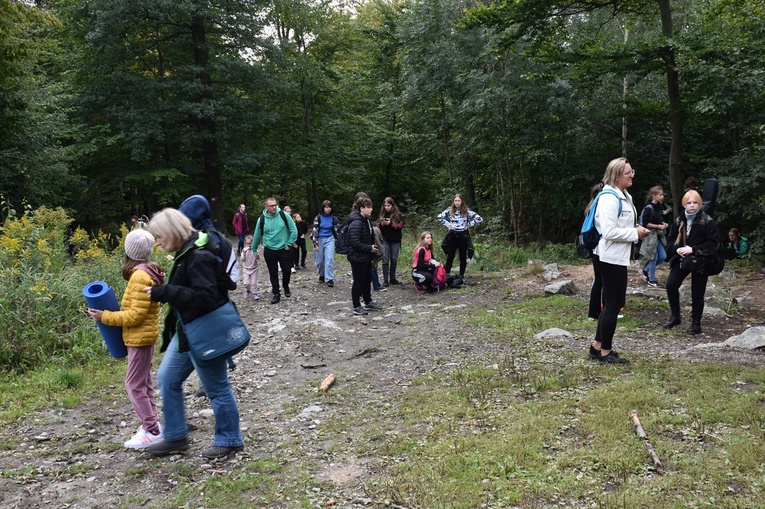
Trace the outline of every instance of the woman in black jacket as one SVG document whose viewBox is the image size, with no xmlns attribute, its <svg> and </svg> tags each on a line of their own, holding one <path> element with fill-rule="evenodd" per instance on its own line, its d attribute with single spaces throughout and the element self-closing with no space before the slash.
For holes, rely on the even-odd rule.
<svg viewBox="0 0 765 509">
<path fill-rule="evenodd" d="M 166 318 L 161 351 L 166 352 L 156 375 L 162 396 L 165 441 L 148 447 L 146 451 L 158 455 L 171 454 L 189 449 L 188 430 L 185 414 L 183 383 L 195 368 L 210 401 L 215 417 L 213 446 L 202 451 L 202 456 L 210 459 L 221 458 L 243 448 L 238 409 L 228 378 L 226 355 L 200 363 L 190 350 L 185 336 L 177 324 L 177 320 L 187 323 L 216 309 L 228 301 L 229 278 L 225 271 L 225 267 L 214 254 L 216 246 L 208 245 L 212 241 L 205 232 L 195 232 L 188 217 L 177 210 L 167 208 L 154 215 L 149 227 L 160 247 L 165 251 L 175 253 L 173 266 L 166 284 L 144 289 L 153 301 L 170 303 L 170 308 Z"/>
<path fill-rule="evenodd" d="M 349 241 L 351 250 L 347 257 L 351 265 L 353 281 L 352 289 L 353 311 L 355 315 L 367 315 L 369 310 L 376 311 L 382 309 L 371 299 L 372 268 L 373 270 L 372 260 L 377 251 L 374 241 L 372 226 L 369 218 L 372 213 L 372 201 L 367 197 L 361 197 L 356 202 L 353 209 L 347 220 L 349 224 Z M 365 304 L 361 305 L 362 296 Z"/>
<path fill-rule="evenodd" d="M 710 262 L 712 255 L 719 249 L 720 237 L 716 223 L 702 209 L 702 198 L 696 190 L 688 190 L 684 196 L 682 202 L 684 210 L 676 221 L 669 239 L 672 243 L 667 250 L 671 268 L 666 287 L 672 317 L 662 326 L 669 330 L 681 323 L 680 313 L 679 288 L 685 278 L 690 274 L 692 278 L 692 313 L 691 326 L 686 330 L 690 334 L 701 334 L 700 323 L 704 306 L 704 297 L 708 276 L 699 266 Z M 693 267 L 694 257 L 697 267 Z"/>
</svg>

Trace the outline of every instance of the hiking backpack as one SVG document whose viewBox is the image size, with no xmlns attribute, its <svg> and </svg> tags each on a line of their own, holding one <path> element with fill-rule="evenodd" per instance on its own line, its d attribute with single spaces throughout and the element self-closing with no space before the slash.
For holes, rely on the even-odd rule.
<svg viewBox="0 0 765 509">
<path fill-rule="evenodd" d="M 594 219 L 597 206 L 600 197 L 604 194 L 611 194 L 617 197 L 619 204 L 618 214 L 621 215 L 622 209 L 621 197 L 614 191 L 609 189 L 601 191 L 595 198 L 584 221 L 579 235 L 576 240 L 576 249 L 580 258 L 586 259 L 591 257 L 593 251 L 597 246 L 601 237 L 594 224 Z"/>
<path fill-rule="evenodd" d="M 434 290 L 438 292 L 447 286 L 447 274 L 444 265 L 438 265 L 434 271 L 433 277 L 431 285 Z"/>
<path fill-rule="evenodd" d="M 346 221 L 338 228 L 338 232 L 335 241 L 335 253 L 340 254 L 347 255 L 351 253 L 352 249 L 350 243 L 350 226 L 353 221 L 346 218 Z"/>
</svg>

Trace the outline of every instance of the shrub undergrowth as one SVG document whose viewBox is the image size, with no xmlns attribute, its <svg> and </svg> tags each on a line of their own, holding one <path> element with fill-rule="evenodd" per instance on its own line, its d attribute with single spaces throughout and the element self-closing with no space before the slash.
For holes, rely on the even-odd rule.
<svg viewBox="0 0 765 509">
<path fill-rule="evenodd" d="M 0 349 L 0 373 L 23 373 L 45 364 L 82 365 L 105 355 L 105 349 L 97 329 L 85 314 L 86 306 L 81 290 L 90 281 L 99 280 L 109 283 L 119 295 L 124 284 L 120 275 L 121 249 L 111 250 L 110 244 L 118 244 L 120 248 L 127 230 L 123 229 L 122 238 L 114 239 L 101 233 L 92 237 L 80 229 L 69 231 L 71 220 L 62 208 L 52 209 L 41 207 L 35 211 L 27 210 L 17 218 L 15 214 L 10 214 L 0 229 Z"/>
</svg>

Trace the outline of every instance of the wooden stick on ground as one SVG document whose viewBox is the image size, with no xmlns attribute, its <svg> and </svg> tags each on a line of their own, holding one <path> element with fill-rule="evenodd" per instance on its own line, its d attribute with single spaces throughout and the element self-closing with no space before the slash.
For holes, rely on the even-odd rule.
<svg viewBox="0 0 765 509">
<path fill-rule="evenodd" d="M 642 427 L 636 411 L 635 409 L 628 414 L 634 424 L 637 435 L 643 442 L 646 449 L 650 455 L 657 471 L 661 471 L 662 465 L 655 451 Z"/>
<path fill-rule="evenodd" d="M 333 385 L 336 380 L 336 375 L 334 374 L 330 374 L 330 375 L 326 377 L 320 386 L 320 390 L 325 392 Z"/>
</svg>

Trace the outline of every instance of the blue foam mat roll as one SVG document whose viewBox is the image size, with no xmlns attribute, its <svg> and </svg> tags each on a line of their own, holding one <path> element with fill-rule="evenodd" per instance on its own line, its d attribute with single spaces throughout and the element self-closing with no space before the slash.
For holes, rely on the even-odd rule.
<svg viewBox="0 0 765 509">
<path fill-rule="evenodd" d="M 89 308 L 113 311 L 119 311 L 120 307 L 115 295 L 114 290 L 106 283 L 102 281 L 96 281 L 90 283 L 84 287 L 82 291 Z M 122 337 L 122 328 L 118 326 L 109 326 L 97 321 L 98 327 L 109 351 L 113 358 L 123 358 L 127 356 L 127 349 L 124 344 Z"/>
</svg>

